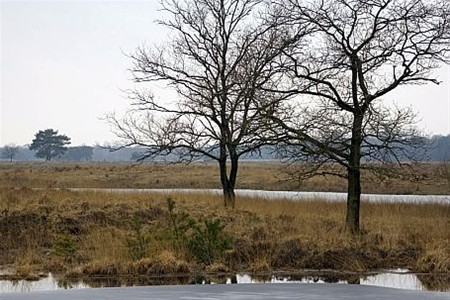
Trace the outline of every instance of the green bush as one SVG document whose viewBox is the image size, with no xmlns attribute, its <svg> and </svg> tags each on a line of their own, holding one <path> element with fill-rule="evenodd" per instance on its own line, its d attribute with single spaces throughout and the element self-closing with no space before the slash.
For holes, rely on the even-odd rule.
<svg viewBox="0 0 450 300">
<path fill-rule="evenodd" d="M 212 264 L 216 259 L 222 256 L 225 250 L 230 249 L 231 244 L 230 239 L 224 232 L 224 225 L 222 225 L 218 219 L 211 220 L 205 219 L 201 227 L 197 221 L 192 218 L 186 212 L 175 212 L 175 202 L 169 197 L 167 200 L 169 215 L 168 213 L 168 218 L 173 238 L 174 245 L 177 249 L 187 251 L 191 255 L 201 262 L 208 265 Z"/>
<path fill-rule="evenodd" d="M 190 236 L 187 244 L 189 252 L 192 255 L 201 262 L 208 265 L 212 264 L 215 260 L 223 255 L 226 250 L 230 249 L 231 243 L 230 239 L 223 231 L 225 226 L 221 224 L 219 219 L 209 220 L 205 219 L 203 227 L 195 226 L 193 234 Z"/>
<path fill-rule="evenodd" d="M 194 228 L 196 224 L 196 221 L 190 217 L 188 213 L 182 212 L 175 212 L 175 202 L 170 196 L 167 200 L 169 214 L 168 215 L 170 227 L 174 238 L 173 243 L 176 248 L 183 248 L 186 243 L 188 236 L 188 231 Z"/>
<path fill-rule="evenodd" d="M 65 261 L 70 262 L 74 260 L 76 252 L 78 248 L 76 240 L 73 236 L 68 234 L 64 234 L 57 237 L 54 242 L 53 247 L 54 252 L 56 256 L 62 257 Z"/>
</svg>

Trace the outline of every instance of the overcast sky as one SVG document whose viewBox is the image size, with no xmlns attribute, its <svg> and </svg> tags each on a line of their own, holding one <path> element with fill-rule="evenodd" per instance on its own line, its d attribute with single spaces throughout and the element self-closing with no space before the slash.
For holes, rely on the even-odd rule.
<svg viewBox="0 0 450 300">
<path fill-rule="evenodd" d="M 90 145 L 114 141 L 114 137 L 109 127 L 101 118 L 107 113 L 112 112 L 123 113 L 130 104 L 121 91 L 131 87 L 130 75 L 128 71 L 132 63 L 125 53 L 131 53 L 140 45 L 158 43 L 166 40 L 167 31 L 153 22 L 160 17 L 158 0 L 140 1 L 112 1 L 106 2 L 78 1 L 52 1 L 48 2 L 26 1 L 1 1 L 1 51 L 0 146 L 12 143 L 20 145 L 29 144 L 38 130 L 52 128 L 72 138 L 72 145 Z M 437 77 L 443 82 L 440 86 L 433 85 L 405 88 L 384 98 L 389 101 L 394 100 L 401 106 L 410 106 L 419 113 L 422 119 L 421 126 L 430 134 L 450 135 L 450 67 L 446 66 L 437 72 Z"/>
</svg>

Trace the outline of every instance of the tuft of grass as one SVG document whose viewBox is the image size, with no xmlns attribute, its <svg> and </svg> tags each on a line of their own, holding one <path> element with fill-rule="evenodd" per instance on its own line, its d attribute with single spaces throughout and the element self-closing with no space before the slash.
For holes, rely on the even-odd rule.
<svg viewBox="0 0 450 300">
<path fill-rule="evenodd" d="M 131 222 L 132 234 L 128 237 L 127 242 L 127 247 L 129 248 L 130 254 L 133 259 L 140 259 L 146 257 L 148 250 L 149 244 L 153 238 L 147 233 L 143 231 L 143 222 L 142 217 L 138 214 L 133 216 Z"/>
<path fill-rule="evenodd" d="M 185 273 L 189 273 L 190 269 L 189 264 L 185 261 L 181 259 L 177 259 L 174 254 L 168 251 L 163 251 L 157 258 L 153 263 L 149 269 L 150 274 L 155 275 L 165 275 Z"/>
<path fill-rule="evenodd" d="M 418 259 L 417 264 L 417 270 L 421 272 L 434 273 L 450 273 L 450 250 L 448 246 L 450 242 L 444 241 L 443 243 L 439 242 L 439 243 L 434 242 L 427 245 L 422 254 Z"/>
<path fill-rule="evenodd" d="M 109 259 L 103 259 L 101 260 L 94 261 L 84 264 L 81 269 L 75 268 L 76 272 L 69 272 L 69 274 L 75 277 L 77 275 L 100 276 L 111 277 L 115 277 L 123 275 L 128 273 L 129 268 L 128 264 L 124 264 L 120 262 L 108 260 Z"/>
<path fill-rule="evenodd" d="M 270 261 L 268 261 L 268 257 L 260 257 L 256 259 L 250 264 L 250 270 L 252 273 L 259 274 L 268 274 L 272 269 Z"/>
</svg>

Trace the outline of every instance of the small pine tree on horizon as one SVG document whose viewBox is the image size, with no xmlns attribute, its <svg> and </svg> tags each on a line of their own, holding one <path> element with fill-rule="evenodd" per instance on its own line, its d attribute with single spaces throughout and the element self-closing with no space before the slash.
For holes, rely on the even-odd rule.
<svg viewBox="0 0 450 300">
<path fill-rule="evenodd" d="M 46 161 L 50 161 L 54 158 L 63 155 L 67 150 L 66 146 L 70 144 L 70 138 L 65 135 L 58 135 L 58 130 L 49 129 L 41 130 L 36 133 L 31 145 L 30 145 L 29 149 L 36 152 L 36 157 L 41 158 L 45 158 Z"/>
</svg>

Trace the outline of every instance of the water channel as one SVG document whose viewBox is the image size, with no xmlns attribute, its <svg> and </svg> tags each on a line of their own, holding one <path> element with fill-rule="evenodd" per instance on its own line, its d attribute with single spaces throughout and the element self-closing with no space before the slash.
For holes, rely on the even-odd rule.
<svg viewBox="0 0 450 300">
<path fill-rule="evenodd" d="M 210 276 L 198 275 L 178 277 L 158 277 L 124 278 L 88 278 L 80 280 L 61 279 L 50 273 L 38 280 L 33 281 L 21 280 L 12 281 L 10 280 L 0 280 L 0 294 L 5 293 L 18 292 L 23 293 L 37 291 L 46 291 L 62 289 L 73 289 L 107 287 L 156 285 L 179 284 L 233 284 L 270 283 L 274 284 L 281 283 L 315 283 L 356 284 L 398 288 L 402 289 L 450 292 L 450 275 L 442 275 L 416 274 L 408 273 L 407 270 L 391 270 L 383 273 L 364 275 L 359 274 L 328 272 L 330 273 L 315 273 L 307 272 L 289 275 L 287 274 L 258 275 L 240 274 L 233 276 L 222 274 Z"/>
<path fill-rule="evenodd" d="M 325 192 L 284 191 L 253 190 L 249 189 L 236 189 L 235 192 L 237 196 L 261 198 L 273 200 L 285 199 L 295 201 L 320 199 L 330 201 L 346 201 L 347 193 Z M 361 194 L 361 201 L 376 202 L 415 203 L 439 203 L 450 204 L 450 195 L 405 195 L 383 194 Z M 71 188 L 68 190 L 77 191 L 83 191 L 117 193 L 158 193 L 162 194 L 181 193 L 189 193 L 212 194 L 218 195 L 222 194 L 222 190 L 218 189 L 125 189 L 117 188 L 113 189 L 103 188 Z"/>
</svg>

